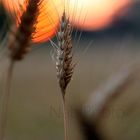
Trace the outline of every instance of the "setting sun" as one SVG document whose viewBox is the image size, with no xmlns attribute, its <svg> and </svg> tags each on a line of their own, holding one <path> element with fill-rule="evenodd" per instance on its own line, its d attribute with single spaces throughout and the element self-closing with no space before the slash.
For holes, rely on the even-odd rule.
<svg viewBox="0 0 140 140">
<path fill-rule="evenodd" d="M 67 14 L 70 18 L 72 23 L 76 26 L 86 30 L 97 30 L 103 28 L 107 26 L 112 22 L 115 15 L 118 15 L 123 12 L 123 10 L 127 8 L 129 5 L 131 1 L 132 0 L 67 0 L 66 4 L 66 8 Z"/>
</svg>

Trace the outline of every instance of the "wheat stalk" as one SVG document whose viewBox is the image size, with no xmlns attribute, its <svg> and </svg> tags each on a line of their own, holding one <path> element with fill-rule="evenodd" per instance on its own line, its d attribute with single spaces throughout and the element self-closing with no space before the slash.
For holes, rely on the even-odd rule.
<svg viewBox="0 0 140 140">
<path fill-rule="evenodd" d="M 66 17 L 65 10 L 60 21 L 60 26 L 57 33 L 57 43 L 59 44 L 55 45 L 51 42 L 54 47 L 55 47 L 56 51 L 56 63 L 57 77 L 59 85 L 61 90 L 63 101 L 63 106 L 64 122 L 65 136 L 65 140 L 69 139 L 68 138 L 68 119 L 67 113 L 66 104 L 65 98 L 66 92 L 67 87 L 71 80 L 74 70 L 75 64 L 73 64 L 73 54 L 72 33 L 72 27 L 69 21 L 69 18 Z"/>
<path fill-rule="evenodd" d="M 84 107 L 83 112 L 86 116 L 90 118 L 91 117 L 95 119 L 96 120 L 101 118 L 104 111 L 107 107 L 109 103 L 117 99 L 118 96 L 119 98 L 121 94 L 122 95 L 124 90 L 128 88 L 131 83 L 132 85 L 136 77 L 135 76 L 136 70 L 132 68 L 136 66 L 134 65 L 130 65 L 126 67 L 121 69 L 121 70 L 114 75 L 110 76 L 108 80 L 96 90 L 94 92 L 89 99 Z"/>
<path fill-rule="evenodd" d="M 91 96 L 87 102 L 83 107 L 83 110 L 77 111 L 78 115 L 78 119 L 79 123 L 82 128 L 82 131 L 84 135 L 86 140 L 90 140 L 93 139 L 97 140 L 101 140 L 105 139 L 105 135 L 104 137 L 100 132 L 98 128 L 98 124 L 104 113 L 104 110 L 107 109 L 108 105 L 119 97 L 123 94 L 124 90 L 128 88 L 131 85 L 129 84 L 133 84 L 136 79 L 136 77 L 137 69 L 132 69 L 135 67 L 137 67 L 133 64 L 121 69 L 121 70 L 114 75 L 109 78 L 106 82 L 106 83 L 99 87 Z"/>
<path fill-rule="evenodd" d="M 31 46 L 30 41 L 31 43 L 32 34 L 35 30 L 35 25 L 39 10 L 39 6 L 41 2 L 41 0 L 28 0 L 26 4 L 26 9 L 23 13 L 20 19 L 21 21 L 18 28 L 17 29 L 14 25 L 12 28 L 13 32 L 10 34 L 8 42 L 8 47 L 10 51 L 10 64 L 8 70 L 6 82 L 6 87 L 5 91 L 4 102 L 2 108 L 1 118 L 0 131 L 0 140 L 3 140 L 5 136 L 5 132 L 7 120 L 7 112 L 8 104 L 10 96 L 10 92 L 12 75 L 15 62 L 23 59 L 25 54 L 30 50 Z"/>
</svg>

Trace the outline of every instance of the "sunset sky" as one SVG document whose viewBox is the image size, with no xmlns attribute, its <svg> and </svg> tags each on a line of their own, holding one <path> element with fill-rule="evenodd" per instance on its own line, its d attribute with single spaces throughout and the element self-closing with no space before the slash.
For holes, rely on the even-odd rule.
<svg viewBox="0 0 140 140">
<path fill-rule="evenodd" d="M 126 12 L 127 7 L 128 9 L 131 4 L 132 0 L 65 0 L 65 7 L 64 4 L 64 0 L 44 0 L 40 10 L 40 13 L 38 18 L 38 22 L 36 26 L 37 27 L 36 32 L 33 36 L 33 41 L 36 42 L 40 42 L 45 41 L 49 39 L 53 36 L 55 35 L 56 28 L 58 27 L 59 19 L 61 16 L 64 8 L 64 6 L 67 14 L 70 18 L 71 23 L 78 28 L 80 28 L 84 30 L 88 30 L 92 31 L 96 30 L 100 30 L 108 26 L 112 23 L 116 16 L 119 16 L 125 12 Z M 16 13 L 17 22 L 20 22 L 19 19 L 22 13 L 21 10 L 21 5 L 24 5 L 24 0 L 3 0 L 4 3 L 6 7 L 9 11 L 11 13 Z"/>
</svg>

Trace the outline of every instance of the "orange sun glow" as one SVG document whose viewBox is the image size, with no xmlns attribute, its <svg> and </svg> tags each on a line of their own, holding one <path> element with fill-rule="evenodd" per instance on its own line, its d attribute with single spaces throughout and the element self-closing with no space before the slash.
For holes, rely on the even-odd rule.
<svg viewBox="0 0 140 140">
<path fill-rule="evenodd" d="M 132 1 L 130 0 L 67 0 L 66 4 L 67 14 L 68 14 L 70 18 L 72 23 L 76 26 L 86 30 L 96 30 L 101 29 L 109 25 L 113 20 L 115 16 L 120 14 L 127 9 Z"/>
</svg>

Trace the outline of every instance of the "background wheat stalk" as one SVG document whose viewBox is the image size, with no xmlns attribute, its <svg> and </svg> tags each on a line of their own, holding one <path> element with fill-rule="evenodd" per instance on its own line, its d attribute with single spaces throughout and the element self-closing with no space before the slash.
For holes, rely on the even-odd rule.
<svg viewBox="0 0 140 140">
<path fill-rule="evenodd" d="M 5 132 L 7 120 L 7 111 L 10 94 L 11 81 L 12 77 L 13 70 L 15 62 L 18 61 L 22 60 L 25 54 L 30 51 L 31 46 L 31 42 L 32 34 L 35 30 L 35 25 L 37 17 L 39 10 L 39 6 L 41 2 L 41 0 L 28 0 L 26 4 L 26 9 L 23 13 L 20 19 L 21 21 L 17 29 L 16 25 L 12 27 L 12 31 L 10 35 L 9 34 L 8 47 L 10 51 L 10 62 L 7 74 L 6 81 L 6 86 L 4 98 L 4 102 L 2 106 L 1 118 L 0 131 L 0 140 L 3 140 L 5 136 Z"/>
<path fill-rule="evenodd" d="M 71 80 L 74 71 L 75 63 L 74 65 L 72 61 L 73 59 L 73 54 L 72 33 L 72 27 L 69 21 L 69 18 L 66 17 L 65 10 L 60 21 L 60 26 L 57 33 L 57 37 L 58 43 L 55 48 L 56 48 L 56 63 L 57 77 L 61 91 L 63 100 L 63 106 L 64 122 L 65 136 L 65 140 L 69 139 L 68 138 L 68 120 L 68 115 L 66 107 L 66 103 L 65 99 L 66 91 L 67 87 Z M 52 44 L 53 46 L 55 45 L 53 44 Z"/>
<path fill-rule="evenodd" d="M 131 64 L 126 67 L 124 67 L 119 71 L 115 74 L 110 76 L 106 82 L 94 91 L 89 99 L 83 107 L 82 111 L 76 110 L 78 115 L 78 120 L 80 124 L 80 127 L 82 131 L 85 138 L 85 140 L 89 140 L 93 139 L 98 140 L 106 140 L 105 136 L 102 134 L 98 128 L 98 125 L 102 118 L 104 114 L 104 111 L 109 108 L 110 103 L 114 101 L 123 94 L 126 89 L 136 81 L 136 76 L 138 73 L 139 69 L 137 69 L 135 64 Z"/>
</svg>

